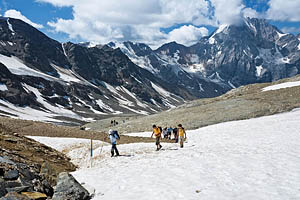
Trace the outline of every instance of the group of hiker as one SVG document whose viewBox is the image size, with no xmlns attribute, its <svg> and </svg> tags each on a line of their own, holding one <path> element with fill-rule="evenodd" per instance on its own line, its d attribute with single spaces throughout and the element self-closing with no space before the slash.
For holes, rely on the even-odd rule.
<svg viewBox="0 0 300 200">
<path fill-rule="evenodd" d="M 169 127 L 170 128 L 165 127 L 163 130 L 160 126 L 153 125 L 153 131 L 151 137 L 152 139 L 153 135 L 154 135 L 156 139 L 156 143 L 155 143 L 157 147 L 157 151 L 161 149 L 162 145 L 161 147 L 160 141 L 162 137 L 162 134 L 165 139 L 171 139 L 172 134 L 172 132 L 174 136 L 173 138 L 177 144 L 178 141 L 179 139 L 180 147 L 183 148 L 184 141 L 186 138 L 186 133 L 183 127 L 182 128 L 182 124 L 178 124 L 178 129 L 177 127 L 173 128 Z"/>
<path fill-rule="evenodd" d="M 154 134 L 156 139 L 155 141 L 156 149 L 157 151 L 161 149 L 162 147 L 162 145 L 160 143 L 162 136 L 167 139 L 174 139 L 177 144 L 178 140 L 180 144 L 180 148 L 183 148 L 184 141 L 186 140 L 186 133 L 182 125 L 183 124 L 178 124 L 178 127 L 172 128 L 167 128 L 167 127 L 163 129 L 159 126 L 156 126 L 155 124 L 152 126 L 153 130 L 151 137 L 152 139 Z M 115 130 L 110 129 L 108 133 L 109 134 L 109 138 L 112 145 L 111 152 L 111 157 L 116 156 L 120 156 L 119 152 L 117 148 L 117 140 L 120 140 L 120 137 L 117 131 Z M 173 138 L 171 137 L 172 135 L 173 132 Z"/>
</svg>

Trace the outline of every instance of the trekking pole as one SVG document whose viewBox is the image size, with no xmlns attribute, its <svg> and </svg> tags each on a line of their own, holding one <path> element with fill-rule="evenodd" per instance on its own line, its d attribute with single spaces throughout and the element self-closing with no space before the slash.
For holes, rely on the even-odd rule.
<svg viewBox="0 0 300 200">
<path fill-rule="evenodd" d="M 92 165 L 93 155 L 93 142 L 91 137 L 91 161 L 90 159 L 91 163 L 91 167 L 92 169 Z"/>
</svg>

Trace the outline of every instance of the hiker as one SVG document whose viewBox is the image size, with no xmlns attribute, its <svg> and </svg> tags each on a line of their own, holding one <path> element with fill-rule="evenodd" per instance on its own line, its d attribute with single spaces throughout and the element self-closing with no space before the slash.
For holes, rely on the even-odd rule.
<svg viewBox="0 0 300 200">
<path fill-rule="evenodd" d="M 180 144 L 180 148 L 183 148 L 183 144 L 185 139 L 186 139 L 186 133 L 184 129 L 181 124 L 178 124 L 178 133 Z"/>
<path fill-rule="evenodd" d="M 157 149 L 157 151 L 161 149 L 163 147 L 160 145 L 161 131 L 162 133 L 161 128 L 162 127 L 158 127 L 155 125 L 153 125 L 153 131 L 151 137 L 152 139 L 153 135 L 154 134 L 156 138 L 156 143 L 155 143 L 157 147 L 156 151 Z"/>
<path fill-rule="evenodd" d="M 117 140 L 121 139 L 120 138 L 120 137 L 117 131 L 115 130 L 110 129 L 109 132 L 109 138 L 111 142 L 112 146 L 111 151 L 111 157 L 115 156 L 114 155 L 114 151 L 116 154 L 116 156 L 119 156 L 119 154 L 118 150 L 116 146 L 117 144 Z"/>
<path fill-rule="evenodd" d="M 166 126 L 163 130 L 163 135 L 165 139 L 168 138 L 168 133 L 167 128 Z"/>
<path fill-rule="evenodd" d="M 172 129 L 170 126 L 167 130 L 168 138 L 170 141 L 171 137 Z"/>
<path fill-rule="evenodd" d="M 175 141 L 175 143 L 178 143 L 178 130 L 176 126 L 173 130 L 174 137 Z"/>
</svg>

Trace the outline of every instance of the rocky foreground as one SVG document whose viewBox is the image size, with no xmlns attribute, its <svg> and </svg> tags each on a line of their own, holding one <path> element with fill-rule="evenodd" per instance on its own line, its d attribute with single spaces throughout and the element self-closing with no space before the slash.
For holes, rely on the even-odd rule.
<svg viewBox="0 0 300 200">
<path fill-rule="evenodd" d="M 76 168 L 65 155 L 49 147 L 30 139 L 10 131 L 0 123 L 0 200 L 8 200 L 51 199 L 61 200 L 74 199 L 90 199 L 89 193 L 69 174 L 67 173 L 75 170 Z"/>
</svg>

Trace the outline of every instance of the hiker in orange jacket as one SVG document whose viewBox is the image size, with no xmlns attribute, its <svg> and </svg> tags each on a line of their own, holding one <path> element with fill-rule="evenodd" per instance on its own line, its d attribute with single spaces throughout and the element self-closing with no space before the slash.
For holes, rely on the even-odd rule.
<svg viewBox="0 0 300 200">
<path fill-rule="evenodd" d="M 180 143 L 180 147 L 183 148 L 183 144 L 185 139 L 186 139 L 186 133 L 184 129 L 181 124 L 178 124 L 178 134 Z"/>
<path fill-rule="evenodd" d="M 156 138 L 156 143 L 155 143 L 157 147 L 156 151 L 157 149 L 157 151 L 160 150 L 162 146 L 160 144 L 161 134 L 162 132 L 161 127 L 157 127 L 156 125 L 153 125 L 153 131 L 151 137 L 152 138 L 154 134 Z"/>
</svg>

